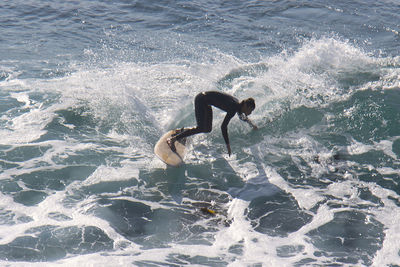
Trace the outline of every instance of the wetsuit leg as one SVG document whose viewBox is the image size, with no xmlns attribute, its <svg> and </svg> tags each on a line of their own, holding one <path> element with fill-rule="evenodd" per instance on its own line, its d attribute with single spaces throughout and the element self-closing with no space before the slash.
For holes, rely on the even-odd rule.
<svg viewBox="0 0 400 267">
<path fill-rule="evenodd" d="M 210 105 L 206 105 L 203 112 L 202 113 L 200 119 L 197 119 L 198 116 L 196 116 L 197 124 L 198 124 L 197 127 L 200 128 L 201 132 L 206 133 L 211 132 L 212 128 L 212 109 Z"/>
<path fill-rule="evenodd" d="M 211 132 L 212 128 L 212 110 L 211 106 L 207 104 L 204 100 L 204 94 L 200 94 L 196 96 L 195 101 L 195 113 L 197 125 L 196 127 L 190 128 L 185 130 L 181 133 L 175 136 L 176 140 L 179 140 L 186 137 L 200 133 L 202 133 Z"/>
</svg>

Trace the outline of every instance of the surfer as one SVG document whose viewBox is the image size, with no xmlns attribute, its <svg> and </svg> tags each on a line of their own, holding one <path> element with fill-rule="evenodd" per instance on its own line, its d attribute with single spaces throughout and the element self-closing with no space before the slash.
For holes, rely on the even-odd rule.
<svg viewBox="0 0 400 267">
<path fill-rule="evenodd" d="M 248 123 L 254 130 L 258 129 L 247 116 L 250 115 L 255 108 L 255 102 L 253 98 L 249 98 L 240 102 L 234 97 L 225 93 L 214 91 L 206 91 L 198 94 L 195 99 L 195 114 L 197 125 L 196 127 L 185 129 L 179 133 L 167 139 L 167 142 L 171 149 L 171 150 L 175 151 L 175 141 L 178 141 L 183 138 L 200 133 L 209 133 L 212 129 L 212 106 L 219 108 L 227 113 L 221 126 L 222 134 L 227 147 L 229 156 L 231 155 L 231 151 L 227 128 L 228 124 L 235 114 L 237 113 L 240 119 Z"/>
</svg>

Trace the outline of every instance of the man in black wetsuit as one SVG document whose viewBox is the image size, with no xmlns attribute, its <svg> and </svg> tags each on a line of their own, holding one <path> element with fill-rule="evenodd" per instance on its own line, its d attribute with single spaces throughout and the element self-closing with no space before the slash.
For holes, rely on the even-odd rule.
<svg viewBox="0 0 400 267">
<path fill-rule="evenodd" d="M 206 92 L 203 92 L 197 95 L 195 99 L 195 114 L 197 123 L 196 127 L 186 129 L 174 136 L 173 136 L 166 141 L 173 151 L 175 151 L 175 141 L 178 141 L 183 138 L 200 133 L 207 133 L 212 131 L 212 106 L 219 108 L 227 113 L 221 127 L 222 132 L 227 148 L 229 156 L 231 155 L 231 151 L 227 128 L 228 124 L 235 114 L 237 113 L 240 119 L 246 122 L 255 129 L 258 127 L 252 123 L 247 117 L 255 108 L 255 102 L 253 98 L 249 98 L 240 102 L 235 97 L 221 92 L 213 91 Z"/>
</svg>

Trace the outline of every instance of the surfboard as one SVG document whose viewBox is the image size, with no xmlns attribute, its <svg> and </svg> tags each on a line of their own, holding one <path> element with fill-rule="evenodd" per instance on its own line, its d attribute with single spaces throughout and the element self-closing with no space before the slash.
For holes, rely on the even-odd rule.
<svg viewBox="0 0 400 267">
<path fill-rule="evenodd" d="M 165 163 L 168 165 L 176 167 L 182 164 L 183 163 L 183 159 L 185 155 L 186 149 L 185 145 L 186 143 L 186 137 L 181 140 L 175 142 L 175 145 L 176 151 L 172 151 L 168 144 L 166 142 L 168 138 L 175 134 L 177 134 L 184 130 L 182 129 L 178 129 L 172 130 L 166 133 L 159 139 L 154 148 L 154 152 L 158 158 L 159 158 Z"/>
</svg>

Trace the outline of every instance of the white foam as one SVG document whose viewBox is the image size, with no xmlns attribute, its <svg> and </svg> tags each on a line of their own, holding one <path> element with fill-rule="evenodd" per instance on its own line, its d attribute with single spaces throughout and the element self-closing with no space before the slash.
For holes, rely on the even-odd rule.
<svg viewBox="0 0 400 267">
<path fill-rule="evenodd" d="M 283 179 L 273 168 L 264 166 L 265 172 L 266 172 L 270 182 L 274 184 L 283 190 L 291 194 L 296 200 L 300 208 L 308 210 L 315 206 L 320 201 L 324 200 L 324 197 L 320 195 L 317 191 L 310 187 L 309 189 L 294 188 L 290 186 L 288 182 Z"/>
<path fill-rule="evenodd" d="M 338 198 L 340 203 L 352 204 L 356 204 L 358 202 L 363 202 L 359 199 L 358 195 L 359 195 L 357 183 L 353 180 L 345 180 L 347 181 L 333 183 L 328 186 L 327 189 L 327 194 L 329 194 L 337 198 Z"/>
<path fill-rule="evenodd" d="M 20 92 L 18 93 L 11 93 L 10 96 L 14 98 L 19 102 L 23 103 L 26 105 L 22 108 L 27 108 L 32 106 L 32 104 L 31 100 L 26 92 Z"/>
<path fill-rule="evenodd" d="M 43 103 L 30 99 L 28 90 L 23 92 L 11 93 L 11 97 L 15 98 L 16 100 L 25 104 L 24 106 L 18 109 L 16 115 L 6 114 L 8 115 L 3 115 L 2 120 L 8 120 L 6 129 L 0 130 L 0 144 L 8 145 L 15 144 L 26 144 L 38 139 L 47 132 L 45 128 L 56 116 L 55 111 L 65 106 L 57 103 L 46 108 Z"/>
<path fill-rule="evenodd" d="M 396 199 L 399 197 L 396 193 L 390 190 L 384 189 L 374 183 L 369 183 L 368 186 L 372 193 L 379 198 L 384 203 L 384 207 L 374 209 L 373 211 L 376 218 L 379 222 L 383 223 L 385 227 L 384 231 L 385 235 L 381 250 L 378 250 L 373 260 L 373 266 L 385 266 L 398 264 L 400 261 L 400 256 L 398 252 L 400 251 L 400 223 L 399 225 L 400 217 L 399 208 L 389 197 Z"/>
<path fill-rule="evenodd" d="M 217 79 L 222 71 L 222 64 L 208 65 L 185 62 L 171 63 L 150 64 L 118 63 L 111 69 L 82 69 L 66 77 L 55 79 L 49 84 L 44 85 L 43 90 L 58 90 L 63 96 L 63 101 L 69 98 L 73 102 L 85 101 L 92 108 L 94 115 L 106 120 L 110 115 L 110 109 L 120 108 L 130 116 L 137 113 L 142 118 L 153 123 L 152 127 L 165 127 L 170 123 L 173 115 L 186 103 L 191 106 L 194 95 L 203 90 L 212 89 L 212 82 Z M 131 118 L 126 121 L 132 123 Z M 234 64 L 231 60 L 230 64 Z"/>
<path fill-rule="evenodd" d="M 357 155 L 364 154 L 372 150 L 381 151 L 385 154 L 392 158 L 396 160 L 398 159 L 396 154 L 393 152 L 392 148 L 393 144 L 393 140 L 395 140 L 399 137 L 392 137 L 391 140 L 382 140 L 379 142 L 375 142 L 371 145 L 367 145 L 357 141 L 353 139 L 351 145 L 347 147 L 347 152 L 351 155 Z"/>
<path fill-rule="evenodd" d="M 280 265 L 282 266 L 282 261 L 277 257 L 275 248 L 279 242 L 280 238 L 269 237 L 269 236 L 254 231 L 249 220 L 248 221 L 244 215 L 249 202 L 238 199 L 234 199 L 230 204 L 228 212 L 229 216 L 233 221 L 231 225 L 228 228 L 220 230 L 216 235 L 212 247 L 213 250 L 218 252 L 219 255 L 228 253 L 230 247 L 241 244 L 243 247 L 243 255 L 237 256 L 231 256 L 235 259 L 228 266 L 239 266 L 257 264 L 265 264 L 273 266 Z"/>
<path fill-rule="evenodd" d="M 375 60 L 348 43 L 329 38 L 325 38 L 317 40 L 312 40 L 306 43 L 297 51 L 293 54 L 289 54 L 285 52 L 280 55 L 268 59 L 269 69 L 261 78 L 259 87 L 264 86 L 271 90 L 272 94 L 268 96 L 270 102 L 274 98 L 290 98 L 289 100 L 294 107 L 299 105 L 316 106 L 328 104 L 338 100 L 342 100 L 349 96 L 349 92 L 343 91 L 338 85 L 336 76 L 344 72 L 350 73 L 357 70 L 366 68 L 372 64 L 375 64 Z"/>
<path fill-rule="evenodd" d="M 138 166 L 132 164 L 127 164 L 121 168 L 109 167 L 103 165 L 99 167 L 81 184 L 85 186 L 92 185 L 104 182 L 121 181 L 133 179 L 137 179 L 139 175 L 139 169 L 133 168 Z"/>
<path fill-rule="evenodd" d="M 5 145 L 14 144 L 19 144 L 28 143 L 36 140 L 46 133 L 44 127 L 51 121 L 53 117 L 48 110 L 33 109 L 28 112 L 16 117 L 11 120 L 12 123 L 9 127 L 9 129 L 4 129 L 0 131 L 0 143 Z"/>
</svg>

